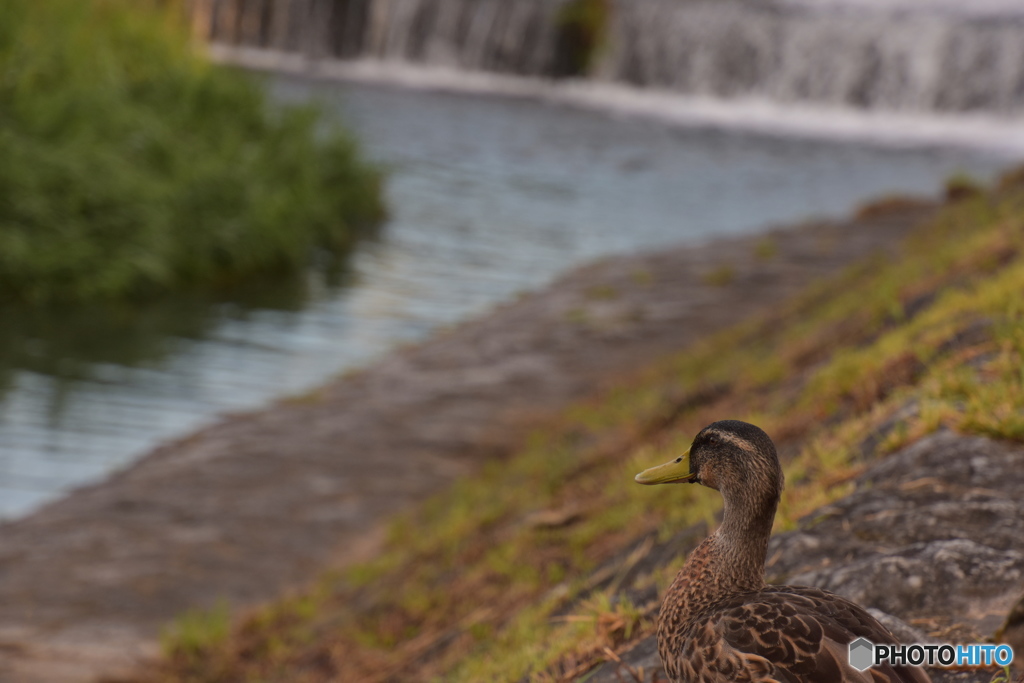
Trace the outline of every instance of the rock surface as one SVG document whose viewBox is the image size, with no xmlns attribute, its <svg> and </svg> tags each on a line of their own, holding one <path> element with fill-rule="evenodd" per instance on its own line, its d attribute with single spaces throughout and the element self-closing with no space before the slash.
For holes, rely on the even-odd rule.
<svg viewBox="0 0 1024 683">
<path fill-rule="evenodd" d="M 775 536 L 769 544 L 767 570 L 769 582 L 820 586 L 885 613 L 884 619 L 913 638 L 928 627 L 940 629 L 945 635 L 934 640 L 983 643 L 1005 621 L 1024 585 L 1024 446 L 940 431 L 878 462 L 859 478 L 856 490 L 847 497 L 806 517 L 797 530 Z M 644 668 L 646 681 L 659 674 L 666 681 L 652 636 L 621 657 L 628 666 Z M 959 681 L 989 683 L 994 672 L 949 672 L 937 670 L 931 672 L 936 683 Z M 632 679 L 620 665 L 604 664 L 587 683 L 609 683 Z"/>
<path fill-rule="evenodd" d="M 188 608 L 209 606 L 222 599 L 235 606 L 257 603 L 310 580 L 320 572 L 373 552 L 382 522 L 398 510 L 433 493 L 473 467 L 516 446 L 530 425 L 608 380 L 781 302 L 813 281 L 879 249 L 889 249 L 931 210 L 917 205 L 844 222 L 810 224 L 755 237 L 724 239 L 700 246 L 611 259 L 574 271 L 545 291 L 527 296 L 415 347 L 401 349 L 369 368 L 334 381 L 315 393 L 253 413 L 225 418 L 218 424 L 158 449 L 103 483 L 82 489 L 26 518 L 0 525 L 0 682 L 81 682 L 133 663 L 154 650 L 160 628 Z"/>
<path fill-rule="evenodd" d="M 986 439 L 939 432 L 880 462 L 860 480 L 857 492 L 832 506 L 821 509 L 797 531 L 773 539 L 768 572 L 793 583 L 817 585 L 906 619 L 949 615 L 974 626 L 981 635 L 989 636 L 999 627 L 1024 583 L 1024 449 Z"/>
</svg>

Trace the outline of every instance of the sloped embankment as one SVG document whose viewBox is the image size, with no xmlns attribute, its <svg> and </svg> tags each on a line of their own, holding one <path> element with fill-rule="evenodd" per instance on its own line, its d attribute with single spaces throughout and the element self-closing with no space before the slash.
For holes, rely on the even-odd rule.
<svg viewBox="0 0 1024 683">
<path fill-rule="evenodd" d="M 559 424 L 534 434 L 527 447 L 459 483 L 392 527 L 387 551 L 376 561 L 324 580 L 314 589 L 251 614 L 229 632 L 211 627 L 215 620 L 195 614 L 182 621 L 157 679 L 168 681 L 322 681 L 656 680 L 659 670 L 649 655 L 658 598 L 690 549 L 714 523 L 718 497 L 697 487 L 669 487 L 657 492 L 631 483 L 634 471 L 674 456 L 697 430 L 713 420 L 732 416 L 761 424 L 779 443 L 788 482 L 769 559 L 771 574 L 833 587 L 905 621 L 929 638 L 972 640 L 990 635 L 1023 587 L 1018 474 L 1024 453 L 1024 307 L 1024 176 L 1010 174 L 992 193 L 967 193 L 913 233 L 898 259 L 865 262 L 754 322 L 727 331 L 567 412 Z M 990 681 L 993 672 L 963 674 Z"/>
<path fill-rule="evenodd" d="M 935 209 L 931 203 L 890 204 L 892 210 L 777 230 L 768 235 L 728 238 L 703 245 L 614 258 L 571 272 L 556 283 L 412 347 L 400 349 L 367 368 L 334 380 L 317 391 L 248 414 L 231 416 L 199 432 L 164 445 L 106 481 L 79 490 L 28 517 L 0 525 L 0 681 L 86 681 L 94 671 L 113 672 L 156 650 L 161 629 L 185 610 L 224 603 L 235 609 L 261 603 L 357 557 L 376 541 L 381 521 L 441 490 L 459 476 L 515 451 L 539 422 L 613 378 L 786 300 L 804 286 L 878 250 L 891 250 L 904 233 Z M 200 629 L 199 642 L 209 641 L 209 629 Z"/>
</svg>

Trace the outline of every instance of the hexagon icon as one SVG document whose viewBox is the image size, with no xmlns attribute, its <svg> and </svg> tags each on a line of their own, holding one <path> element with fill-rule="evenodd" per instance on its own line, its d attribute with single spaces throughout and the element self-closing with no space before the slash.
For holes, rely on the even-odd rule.
<svg viewBox="0 0 1024 683">
<path fill-rule="evenodd" d="M 849 648 L 849 662 L 852 667 L 859 671 L 864 671 L 873 665 L 874 657 L 874 644 L 862 637 L 850 643 Z"/>
</svg>

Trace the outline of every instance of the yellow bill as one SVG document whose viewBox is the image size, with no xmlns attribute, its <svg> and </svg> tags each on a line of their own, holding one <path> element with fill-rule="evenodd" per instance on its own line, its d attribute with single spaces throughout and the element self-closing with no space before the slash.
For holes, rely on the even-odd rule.
<svg viewBox="0 0 1024 683">
<path fill-rule="evenodd" d="M 690 472 L 690 450 L 688 449 L 683 455 L 668 463 L 648 469 L 636 475 L 634 480 L 638 483 L 646 485 L 691 482 L 695 475 Z"/>
</svg>

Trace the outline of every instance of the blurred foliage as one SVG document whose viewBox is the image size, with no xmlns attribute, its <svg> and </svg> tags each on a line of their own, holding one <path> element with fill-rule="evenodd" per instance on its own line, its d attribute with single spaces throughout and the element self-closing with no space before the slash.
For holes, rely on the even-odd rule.
<svg viewBox="0 0 1024 683">
<path fill-rule="evenodd" d="M 611 8 L 608 0 L 571 0 L 561 8 L 557 18 L 558 32 L 556 75 L 566 77 L 585 76 L 590 73 L 605 42 L 609 24 Z"/>
<path fill-rule="evenodd" d="M 946 180 L 944 190 L 944 195 L 947 201 L 958 201 L 971 198 L 980 195 L 984 193 L 986 189 L 982 183 L 968 174 L 963 172 L 959 172 L 951 176 Z"/>
<path fill-rule="evenodd" d="M 174 643 L 182 655 L 200 657 L 206 648 L 213 644 L 224 643 L 229 638 L 231 627 L 231 614 L 227 602 L 221 601 L 209 610 L 192 609 L 188 611 L 163 633 L 163 638 Z"/>
<path fill-rule="evenodd" d="M 313 108 L 271 109 L 258 87 L 241 74 L 212 66 L 194 52 L 176 7 L 121 0 L 0 0 L 0 300 L 33 304 L 147 297 L 167 291 L 232 287 L 245 280 L 317 267 L 334 268 L 359 235 L 371 229 L 383 216 L 379 174 L 361 162 L 351 139 L 338 129 L 322 124 Z"/>
</svg>

